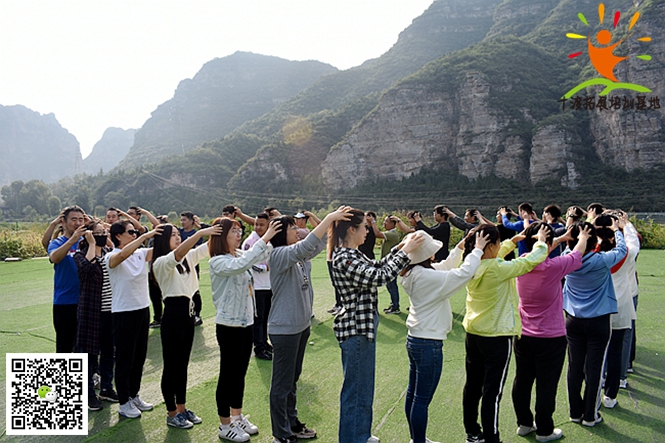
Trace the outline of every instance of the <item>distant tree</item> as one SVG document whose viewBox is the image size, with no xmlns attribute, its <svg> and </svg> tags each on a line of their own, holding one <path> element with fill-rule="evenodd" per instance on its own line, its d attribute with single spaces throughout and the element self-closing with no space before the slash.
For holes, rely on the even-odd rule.
<svg viewBox="0 0 665 443">
<path fill-rule="evenodd" d="M 61 210 L 61 201 L 57 196 L 53 195 L 51 195 L 48 199 L 47 206 L 48 204 L 48 211 L 50 216 L 55 216 L 59 214 Z"/>
<path fill-rule="evenodd" d="M 13 182 L 9 185 L 5 185 L 0 189 L 0 193 L 2 196 L 6 206 L 10 209 L 17 214 L 20 214 L 23 206 L 20 199 L 20 192 L 24 185 L 23 181 L 19 180 Z"/>
<path fill-rule="evenodd" d="M 21 204 L 25 206 L 31 206 L 37 213 L 46 215 L 49 214 L 49 208 L 48 201 L 52 194 L 49 188 L 40 180 L 30 180 L 24 184 L 20 192 L 20 196 Z"/>
<path fill-rule="evenodd" d="M 91 192 L 88 186 L 82 184 L 79 188 L 74 198 L 74 204 L 80 206 L 84 211 L 89 212 L 92 206 Z"/>
</svg>

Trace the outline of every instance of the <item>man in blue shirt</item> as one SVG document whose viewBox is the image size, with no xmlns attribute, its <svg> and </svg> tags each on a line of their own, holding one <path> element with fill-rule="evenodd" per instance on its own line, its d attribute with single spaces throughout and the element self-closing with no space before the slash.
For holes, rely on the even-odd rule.
<svg viewBox="0 0 665 443">
<path fill-rule="evenodd" d="M 79 295 L 79 283 L 78 270 L 72 254 L 77 250 L 79 240 L 86 230 L 85 221 L 85 214 L 82 208 L 75 206 L 71 206 L 64 209 L 62 215 L 63 235 L 51 241 L 48 246 L 48 253 L 50 261 L 54 264 L 54 288 L 53 311 L 53 322 L 56 335 L 56 353 L 70 353 L 74 351 L 77 327 L 77 307 Z"/>
</svg>

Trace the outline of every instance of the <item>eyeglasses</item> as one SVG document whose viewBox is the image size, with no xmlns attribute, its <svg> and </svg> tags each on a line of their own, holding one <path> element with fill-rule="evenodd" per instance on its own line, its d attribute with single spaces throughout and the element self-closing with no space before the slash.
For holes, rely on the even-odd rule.
<svg viewBox="0 0 665 443">
<path fill-rule="evenodd" d="M 296 226 L 294 226 L 290 228 L 292 230 L 296 232 L 300 231 L 298 230 L 300 229 Z"/>
<path fill-rule="evenodd" d="M 127 230 L 126 232 L 131 235 L 137 235 L 138 237 L 139 231 L 135 230 Z"/>
<path fill-rule="evenodd" d="M 238 228 L 234 228 L 230 230 L 231 233 L 238 234 L 242 234 L 242 229 Z"/>
</svg>

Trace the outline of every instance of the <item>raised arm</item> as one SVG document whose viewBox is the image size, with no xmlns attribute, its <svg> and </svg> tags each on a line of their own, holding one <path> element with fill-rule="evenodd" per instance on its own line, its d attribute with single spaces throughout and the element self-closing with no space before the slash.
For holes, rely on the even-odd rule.
<svg viewBox="0 0 665 443">
<path fill-rule="evenodd" d="M 191 249 L 195 246 L 199 239 L 205 236 L 216 235 L 221 235 L 222 230 L 221 226 L 217 225 L 195 231 L 193 235 L 189 237 L 177 247 L 174 251 L 174 256 L 176 261 L 179 262 L 184 258 Z"/>
<path fill-rule="evenodd" d="M 244 222 L 252 226 L 254 225 L 254 218 L 251 217 L 243 213 L 241 209 L 238 207 L 234 207 L 235 209 L 234 216 L 239 218 Z"/>
<path fill-rule="evenodd" d="M 136 230 L 143 233 L 144 234 L 148 232 L 147 228 L 143 227 L 140 222 L 133 217 L 128 214 L 124 211 L 118 209 L 119 214 L 122 216 L 133 225 Z"/>
<path fill-rule="evenodd" d="M 85 225 L 82 225 L 76 230 L 68 240 L 56 249 L 49 252 L 49 258 L 51 262 L 55 264 L 59 263 L 66 257 L 70 250 L 77 242 L 87 229 Z"/>
<path fill-rule="evenodd" d="M 147 240 L 157 235 L 161 235 L 163 228 L 160 224 L 154 230 L 146 232 L 129 243 L 118 253 L 111 256 L 108 263 L 110 268 L 114 268 L 120 264 L 130 256 Z M 149 248 L 146 258 L 146 262 L 152 260 L 152 248 Z"/>
<path fill-rule="evenodd" d="M 320 224 L 321 223 L 321 219 L 319 219 L 316 215 L 309 211 L 303 211 L 303 214 L 307 216 L 310 223 L 314 228 Z"/>
<path fill-rule="evenodd" d="M 146 216 L 152 225 L 153 229 L 160 224 L 159 220 L 150 212 L 140 207 L 138 209 L 140 214 Z"/>
<path fill-rule="evenodd" d="M 53 234 L 57 227 L 60 226 L 64 219 L 62 212 L 49 224 L 42 238 L 42 244 L 45 250 L 48 252 L 48 246 L 53 237 Z"/>
</svg>

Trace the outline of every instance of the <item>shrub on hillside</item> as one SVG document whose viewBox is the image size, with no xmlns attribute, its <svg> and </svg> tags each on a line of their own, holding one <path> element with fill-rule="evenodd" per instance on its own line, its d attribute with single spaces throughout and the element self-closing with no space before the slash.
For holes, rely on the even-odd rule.
<svg viewBox="0 0 665 443">
<path fill-rule="evenodd" d="M 656 223 L 651 219 L 637 219 L 632 216 L 631 221 L 637 230 L 643 237 L 642 249 L 665 249 L 665 226 Z"/>
</svg>

